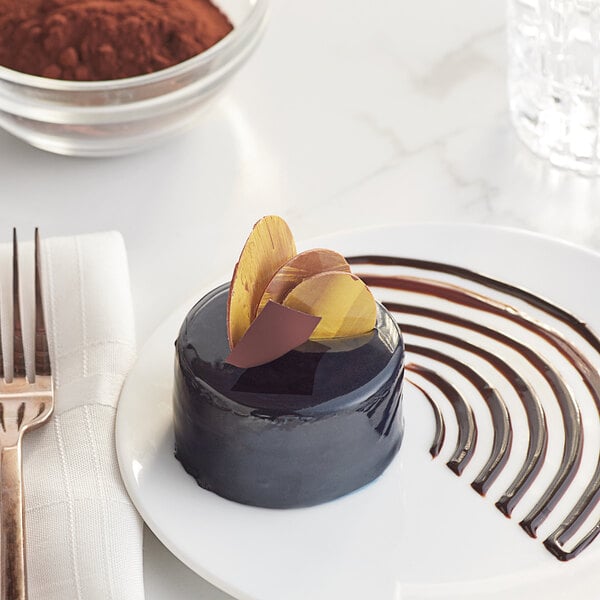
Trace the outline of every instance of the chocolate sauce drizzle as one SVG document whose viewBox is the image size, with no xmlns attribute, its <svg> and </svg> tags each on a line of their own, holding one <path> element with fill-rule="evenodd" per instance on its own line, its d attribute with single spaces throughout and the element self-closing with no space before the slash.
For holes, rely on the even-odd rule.
<svg viewBox="0 0 600 600">
<path fill-rule="evenodd" d="M 486 360 L 507 379 L 516 392 L 522 403 L 527 417 L 529 434 L 528 449 L 524 464 L 512 483 L 496 505 L 506 516 L 510 516 L 514 508 L 529 488 L 542 467 L 547 449 L 547 433 L 545 413 L 537 395 L 525 380 L 504 361 L 496 355 L 471 344 L 467 345 L 464 341 L 453 338 L 449 343 L 455 343 Z M 568 389 L 557 372 L 542 358 L 528 347 L 497 331 L 472 321 L 444 312 L 417 306 L 393 303 L 387 303 L 388 308 L 393 312 L 405 315 L 417 315 L 454 325 L 480 333 L 518 351 L 547 381 L 555 396 L 558 403 L 568 405 L 574 402 Z M 439 340 L 441 334 L 434 332 Z M 403 328 L 408 327 L 404 323 Z"/>
<path fill-rule="evenodd" d="M 445 423 L 441 412 L 437 404 L 426 390 L 415 382 L 411 382 L 413 386 L 420 390 L 428 401 L 432 409 L 435 422 L 435 434 L 429 451 L 433 459 L 436 458 L 440 452 L 445 440 Z"/>
<path fill-rule="evenodd" d="M 560 410 L 565 434 L 561 463 L 552 481 L 520 525 L 530 536 L 535 537 L 538 528 L 552 512 L 572 482 L 582 459 L 583 447 L 583 426 L 579 407 L 558 371 L 536 352 L 508 335 L 452 313 L 413 305 L 384 302 L 390 310 L 402 316 L 402 321 L 409 315 L 420 316 L 476 332 L 515 350 L 542 375 L 550 387 Z M 509 305 L 471 290 L 438 280 L 394 273 L 390 274 L 358 274 L 369 285 L 376 288 L 387 288 L 434 297 L 508 320 L 533 333 L 558 351 L 576 371 L 588 390 L 600 415 L 600 373 L 582 352 L 557 330 Z M 496 503 L 497 508 L 508 517 L 531 486 L 543 465 L 546 453 L 548 437 L 543 406 L 534 390 L 507 362 L 495 354 L 455 336 L 409 322 L 400 322 L 403 333 L 425 340 L 435 340 L 464 350 L 486 361 L 507 380 L 516 392 L 525 410 L 529 433 L 527 454 L 518 474 Z M 600 340 L 585 323 L 558 306 L 523 289 L 460 267 L 442 263 L 408 258 L 381 256 L 358 256 L 347 259 L 351 264 L 402 267 L 449 275 L 519 299 L 566 325 L 584 340 L 600 355 Z M 407 343 L 407 351 L 446 365 L 462 375 L 474 385 L 486 402 L 494 429 L 492 450 L 486 464 L 471 484 L 483 496 L 501 472 L 509 457 L 513 432 L 507 407 L 497 391 L 475 371 L 454 358 L 426 346 Z M 564 547 L 573 538 L 600 500 L 600 457 L 596 470 L 583 493 L 561 525 L 544 540 L 544 546 L 561 561 L 570 560 L 586 549 L 600 533 L 600 521 L 569 550 Z M 472 411 L 456 408 L 461 393 L 446 380 L 435 379 L 436 372 L 411 362 L 406 368 L 431 382 L 453 406 L 459 429 L 457 446 L 448 466 L 459 476 L 475 451 L 477 428 Z M 445 428 L 441 412 L 430 396 L 425 394 L 434 411 L 436 431 L 430 452 L 434 457 L 438 455 L 444 442 Z M 457 464 L 457 454 L 467 441 L 473 441 Z"/>
<path fill-rule="evenodd" d="M 477 437 L 477 430 L 472 409 L 457 389 L 444 378 L 434 371 L 422 366 L 413 364 L 406 367 L 423 377 L 441 391 L 451 404 L 459 424 L 459 433 L 455 450 L 447 465 L 456 475 L 460 476 L 474 454 Z M 450 358 L 431 349 L 412 345 L 405 347 L 407 351 L 417 354 L 428 355 L 435 354 L 439 360 L 449 360 Z"/>
<path fill-rule="evenodd" d="M 512 429 L 508 410 L 503 400 L 495 389 L 489 386 L 485 379 L 470 367 L 455 359 L 428 348 L 423 348 L 407 345 L 407 350 L 415 352 L 446 364 L 469 380 L 478 391 L 487 405 L 490 413 L 494 431 L 492 449 L 490 457 L 471 485 L 480 495 L 484 495 L 500 473 L 509 457 L 509 453 L 512 443 Z M 475 346 L 456 337 L 422 327 L 406 324 L 400 324 L 402 330 L 406 333 L 431 339 L 436 339 L 467 350 L 484 358 L 493 364 L 495 357 L 490 353 L 479 349 Z M 498 360 L 507 371 L 511 370 L 507 364 Z M 463 426 L 459 419 L 459 431 Z"/>
</svg>

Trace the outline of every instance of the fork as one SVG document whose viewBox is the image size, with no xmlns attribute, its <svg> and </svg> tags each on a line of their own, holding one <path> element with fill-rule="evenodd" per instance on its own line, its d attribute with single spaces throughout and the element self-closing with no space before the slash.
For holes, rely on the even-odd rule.
<svg viewBox="0 0 600 600">
<path fill-rule="evenodd" d="M 21 451 L 21 442 L 24 433 L 41 425 L 49 419 L 54 409 L 53 385 L 42 301 L 39 231 L 35 229 L 35 347 L 33 377 L 27 378 L 26 371 L 20 307 L 17 231 L 13 228 L 12 283 L 13 325 L 13 376 L 5 374 L 2 350 L 2 332 L 0 327 L 0 553 L 0 600 L 27 600 L 27 593 Z"/>
</svg>

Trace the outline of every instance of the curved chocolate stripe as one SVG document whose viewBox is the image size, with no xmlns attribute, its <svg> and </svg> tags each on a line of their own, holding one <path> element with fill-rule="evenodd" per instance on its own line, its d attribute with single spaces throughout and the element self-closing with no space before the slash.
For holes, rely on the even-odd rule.
<svg viewBox="0 0 600 600">
<path fill-rule="evenodd" d="M 477 430 L 472 410 L 457 389 L 445 379 L 433 371 L 420 365 L 408 364 L 406 369 L 418 374 L 438 388 L 449 401 L 455 413 L 458 426 L 458 436 L 455 450 L 447 465 L 456 475 L 460 476 L 474 454 L 477 437 Z M 430 349 L 408 344 L 405 349 L 416 354 L 429 355 Z"/>
<path fill-rule="evenodd" d="M 580 554 L 597 538 L 600 533 L 600 521 L 569 551 L 564 550 L 562 544 L 556 540 L 554 534 L 544 541 L 544 546 L 559 560 L 566 561 L 576 557 Z"/>
<path fill-rule="evenodd" d="M 437 404 L 425 389 L 413 381 L 408 381 L 426 397 L 432 409 L 435 421 L 435 434 L 429 451 L 433 459 L 436 458 L 442 449 L 445 438 L 445 423 L 441 412 Z"/>
<path fill-rule="evenodd" d="M 565 561 L 575 557 L 585 549 L 600 533 L 600 522 L 596 523 L 593 529 L 589 532 L 569 551 L 564 551 L 564 545 L 576 532 L 593 510 L 600 499 L 600 485 L 598 485 L 600 478 L 600 460 L 590 483 L 573 509 L 560 525 L 544 542 L 545 547 L 561 560 Z"/>
<path fill-rule="evenodd" d="M 364 264 L 390 266 L 400 266 L 428 271 L 450 274 L 485 286 L 520 299 L 552 316 L 570 327 L 580 335 L 600 354 L 600 340 L 589 327 L 575 316 L 564 309 L 522 288 L 476 272 L 468 269 L 444 263 L 403 257 L 396 257 L 376 255 L 364 255 L 360 256 L 346 257 L 348 264 Z"/>
<path fill-rule="evenodd" d="M 484 400 L 489 410 L 493 426 L 493 441 L 491 453 L 486 463 L 472 483 L 472 487 L 481 495 L 485 495 L 505 465 L 509 457 L 512 443 L 512 428 L 509 414 L 504 402 L 496 390 L 474 370 L 463 363 L 445 355 L 442 361 L 468 379 L 475 387 Z M 436 340 L 458 347 L 481 357 L 498 368 L 500 372 L 504 374 L 511 383 L 518 381 L 515 389 L 519 395 L 524 394 L 521 402 L 529 404 L 533 395 L 532 391 L 517 373 L 508 366 L 505 362 L 486 351 L 457 337 L 422 327 L 408 324 L 400 323 L 401 330 L 405 333 Z"/>
<path fill-rule="evenodd" d="M 600 378 L 587 358 L 558 332 L 544 324 L 532 319 L 508 305 L 454 285 L 410 276 L 359 275 L 367 285 L 385 287 L 433 296 L 464 306 L 499 316 L 516 323 L 543 338 L 560 352 L 580 374 L 600 412 Z M 559 405 L 565 427 L 565 442 L 560 466 L 554 478 L 540 499 L 529 513 L 519 524 L 530 536 L 535 537 L 537 528 L 544 521 L 560 500 L 575 476 L 582 458 L 583 432 L 579 407 L 576 403 L 567 405 Z"/>
<path fill-rule="evenodd" d="M 515 390 L 521 401 L 526 414 L 529 433 L 527 454 L 518 474 L 495 506 L 506 516 L 510 517 L 514 508 L 530 487 L 542 468 L 547 449 L 548 438 L 545 414 L 539 398 L 526 382 L 506 363 L 493 354 L 484 351 L 488 361 L 503 374 Z M 475 322 L 445 312 L 418 306 L 387 302 L 386 307 L 393 312 L 420 316 L 468 329 L 495 340 L 515 350 L 537 370 L 546 380 L 559 404 L 574 402 L 571 393 L 557 372 L 542 358 L 528 347 L 500 332 Z M 483 350 L 476 346 L 477 353 Z"/>
</svg>

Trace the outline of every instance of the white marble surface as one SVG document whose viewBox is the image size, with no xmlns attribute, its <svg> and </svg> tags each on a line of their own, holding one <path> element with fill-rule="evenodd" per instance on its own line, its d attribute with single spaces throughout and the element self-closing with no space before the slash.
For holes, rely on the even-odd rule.
<svg viewBox="0 0 600 600">
<path fill-rule="evenodd" d="M 24 231 L 39 224 L 45 236 L 115 228 L 123 232 L 128 248 L 140 346 L 171 309 L 190 297 L 202 284 L 229 270 L 252 223 L 265 213 L 278 213 L 287 218 L 299 239 L 357 226 L 418 221 L 463 221 L 502 224 L 546 233 L 600 250 L 600 182 L 556 170 L 533 156 L 516 140 L 508 120 L 505 86 L 504 3 L 475 0 L 374 0 L 368 4 L 336 0 L 273 0 L 271 23 L 261 48 L 195 130 L 154 150 L 124 158 L 96 160 L 63 158 L 40 152 L 0 132 L 0 207 L 3 215 L 0 241 L 8 238 L 12 224 Z M 145 545 L 147 600 L 222 600 L 229 598 L 197 577 L 171 556 L 149 532 Z"/>
</svg>

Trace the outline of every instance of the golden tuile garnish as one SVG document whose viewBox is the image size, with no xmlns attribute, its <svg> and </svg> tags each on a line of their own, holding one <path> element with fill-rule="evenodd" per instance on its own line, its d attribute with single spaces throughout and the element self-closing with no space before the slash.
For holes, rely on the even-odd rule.
<svg viewBox="0 0 600 600">
<path fill-rule="evenodd" d="M 350 266 L 342 255 L 334 251 L 320 248 L 305 251 L 293 257 L 277 271 L 266 287 L 258 307 L 257 316 L 270 300 L 278 303 L 282 303 L 287 294 L 303 280 L 320 273 L 333 271 L 350 272 Z"/>
<path fill-rule="evenodd" d="M 376 325 L 376 304 L 372 293 L 363 281 L 352 273 L 336 272 L 326 272 L 315 275 L 304 280 L 289 292 L 283 302 L 284 306 L 313 315 L 321 317 L 321 320 L 312 334 L 310 339 L 318 339 L 356 336 L 370 332 Z"/>
<path fill-rule="evenodd" d="M 258 306 L 266 286 L 278 270 L 296 254 L 296 246 L 291 232 L 286 222 L 279 216 L 265 216 L 255 224 L 244 246 L 234 271 L 229 291 L 227 318 L 228 335 L 230 347 L 233 348 L 243 336 L 256 316 Z"/>
</svg>

